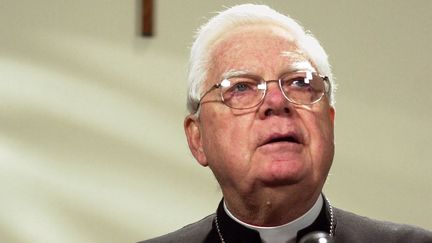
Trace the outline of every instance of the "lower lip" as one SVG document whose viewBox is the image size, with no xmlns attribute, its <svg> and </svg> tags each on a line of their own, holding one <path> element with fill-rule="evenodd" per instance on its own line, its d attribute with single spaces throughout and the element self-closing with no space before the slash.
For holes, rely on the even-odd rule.
<svg viewBox="0 0 432 243">
<path fill-rule="evenodd" d="M 299 152 L 302 150 L 303 146 L 302 144 L 291 142 L 274 142 L 276 143 L 271 143 L 260 146 L 260 150 L 263 150 L 263 152 Z"/>
</svg>

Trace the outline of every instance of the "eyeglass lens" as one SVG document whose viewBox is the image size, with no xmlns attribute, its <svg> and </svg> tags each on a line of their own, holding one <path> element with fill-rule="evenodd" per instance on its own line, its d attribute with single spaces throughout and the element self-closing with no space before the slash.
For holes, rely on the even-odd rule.
<svg viewBox="0 0 432 243">
<path fill-rule="evenodd" d="M 266 92 L 268 82 L 277 82 L 278 80 L 265 81 L 260 77 L 252 75 L 243 75 L 224 79 L 221 83 L 221 96 L 224 103 L 228 106 L 233 108 L 242 109 L 250 108 L 258 105 L 264 97 Z M 279 81 L 279 85 L 282 92 L 286 99 L 293 103 L 300 104 L 311 104 L 318 101 L 326 91 L 324 79 L 318 75 L 311 72 L 303 71 L 286 74 L 282 76 Z"/>
</svg>

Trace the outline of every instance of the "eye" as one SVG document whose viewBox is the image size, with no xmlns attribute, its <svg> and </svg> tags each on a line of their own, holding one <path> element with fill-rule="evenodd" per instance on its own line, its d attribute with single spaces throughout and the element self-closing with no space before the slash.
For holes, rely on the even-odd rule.
<svg viewBox="0 0 432 243">
<path fill-rule="evenodd" d="M 249 90 L 252 90 L 253 88 L 250 83 L 244 82 L 241 82 L 234 84 L 231 90 L 234 92 L 245 92 Z"/>
<path fill-rule="evenodd" d="M 291 80 L 290 85 L 290 86 L 298 88 L 302 88 L 302 89 L 310 87 L 310 85 L 311 85 L 309 81 L 311 80 L 304 78 L 297 78 L 293 80 Z"/>
<path fill-rule="evenodd" d="M 251 97 L 255 96 L 257 89 L 257 82 L 252 79 L 241 77 L 238 77 L 230 79 L 230 85 L 222 89 L 223 98 L 226 100 L 239 99 L 247 99 Z"/>
<path fill-rule="evenodd" d="M 253 92 L 257 89 L 257 83 L 255 80 L 247 78 L 241 77 L 239 78 L 234 78 L 230 80 L 230 85 L 231 86 L 227 87 L 226 93 L 227 91 L 233 95 L 242 95 L 247 94 Z"/>
</svg>

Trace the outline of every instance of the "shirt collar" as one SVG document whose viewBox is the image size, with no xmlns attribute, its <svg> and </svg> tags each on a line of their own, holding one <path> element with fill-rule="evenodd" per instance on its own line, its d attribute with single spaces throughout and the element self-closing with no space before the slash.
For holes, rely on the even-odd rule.
<svg viewBox="0 0 432 243">
<path fill-rule="evenodd" d="M 229 210 L 224 202 L 223 204 L 224 210 L 229 217 L 238 223 L 249 229 L 256 230 L 259 234 L 263 242 L 285 243 L 290 242 L 296 242 L 297 232 L 311 225 L 318 217 L 322 208 L 323 204 L 323 199 L 321 195 L 320 195 L 314 205 L 305 214 L 294 220 L 286 224 L 278 226 L 270 227 L 263 227 L 251 225 L 244 222 L 236 218 Z"/>
</svg>

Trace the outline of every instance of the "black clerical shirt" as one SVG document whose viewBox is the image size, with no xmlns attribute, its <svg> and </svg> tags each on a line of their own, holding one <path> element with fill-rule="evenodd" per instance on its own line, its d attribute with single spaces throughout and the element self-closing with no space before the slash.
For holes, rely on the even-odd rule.
<svg viewBox="0 0 432 243">
<path fill-rule="evenodd" d="M 225 242 L 226 243 L 262 243 L 260 235 L 257 231 L 248 228 L 238 223 L 230 217 L 227 214 L 224 209 L 223 200 L 219 204 L 216 213 L 220 231 Z M 330 216 L 328 210 L 327 211 L 328 206 L 325 199 L 319 215 L 315 221 L 309 226 L 301 230 L 297 234 L 297 242 L 305 235 L 310 232 L 319 231 L 329 233 L 330 225 Z M 216 224 L 214 219 L 213 221 L 212 228 L 210 232 L 206 238 L 204 242 L 207 243 L 220 243 L 221 241 L 217 229 Z"/>
</svg>

